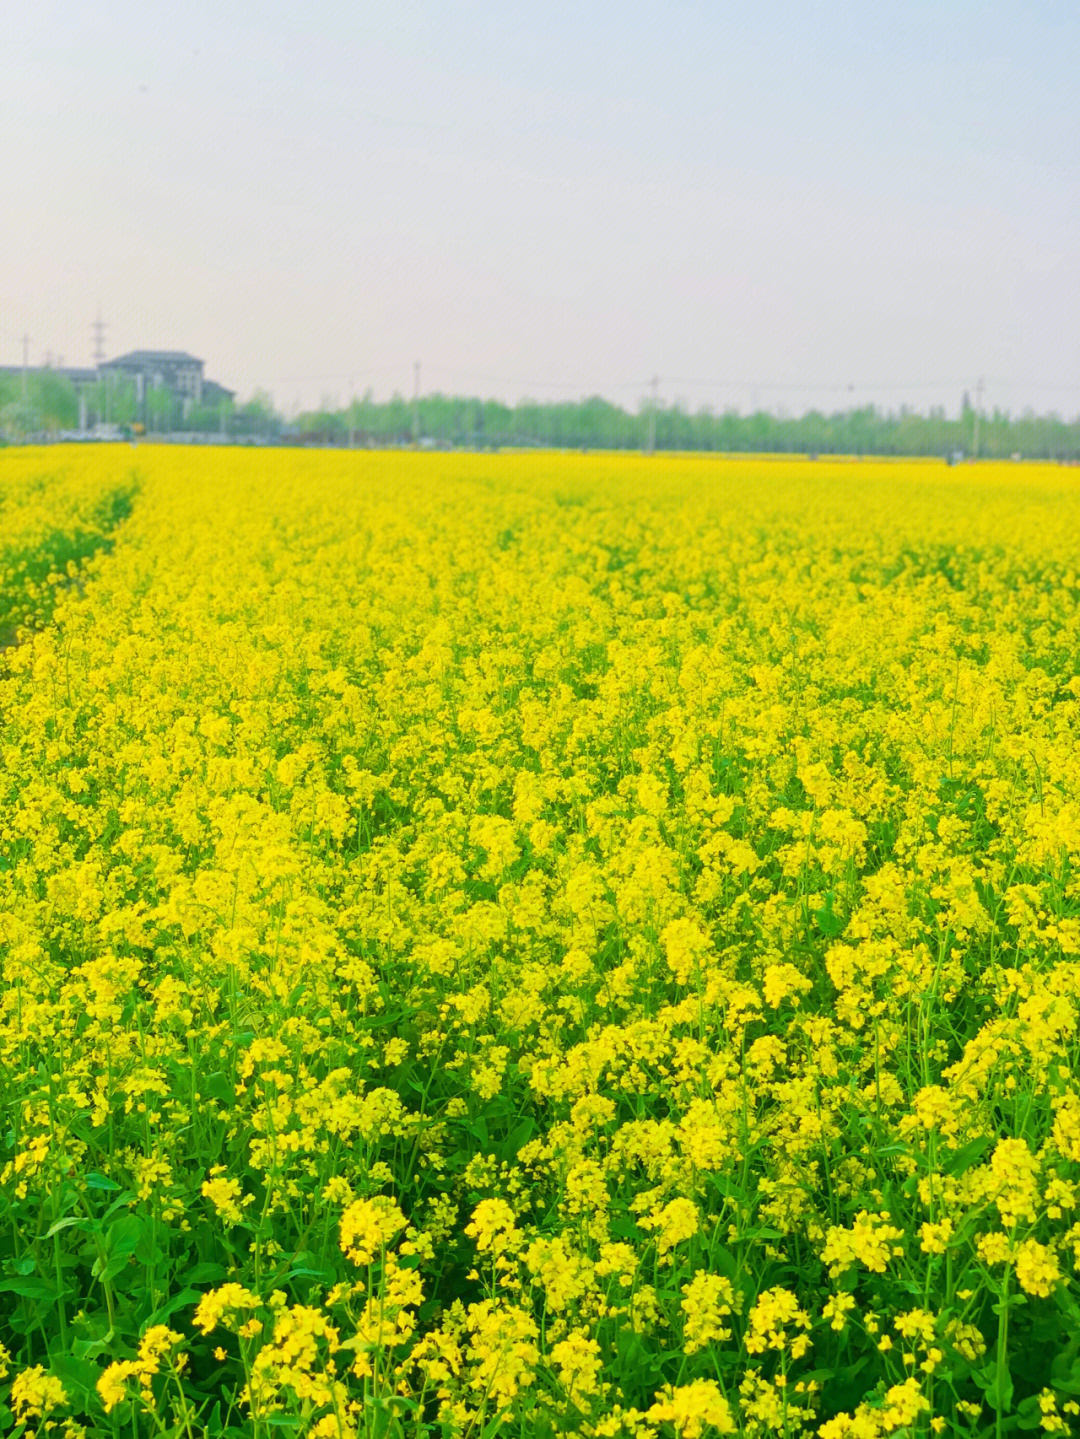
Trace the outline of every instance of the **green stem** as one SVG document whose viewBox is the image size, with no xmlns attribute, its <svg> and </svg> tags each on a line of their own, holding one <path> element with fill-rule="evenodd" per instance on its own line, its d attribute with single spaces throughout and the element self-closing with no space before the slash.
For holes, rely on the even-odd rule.
<svg viewBox="0 0 1080 1439">
<path fill-rule="evenodd" d="M 54 1265 L 57 1285 L 57 1306 L 58 1310 L 61 1352 L 66 1355 L 68 1351 L 66 1308 L 64 1300 L 63 1283 L 59 1234 L 54 1232 L 53 1239 Z"/>
<path fill-rule="evenodd" d="M 1011 1266 L 1007 1265 L 1002 1285 L 1001 1298 L 1001 1310 L 997 1342 L 997 1355 L 996 1378 L 998 1404 L 995 1409 L 995 1439 L 1002 1439 L 1003 1432 L 1002 1378 L 1007 1360 L 1008 1348 L 1008 1295 Z"/>
</svg>

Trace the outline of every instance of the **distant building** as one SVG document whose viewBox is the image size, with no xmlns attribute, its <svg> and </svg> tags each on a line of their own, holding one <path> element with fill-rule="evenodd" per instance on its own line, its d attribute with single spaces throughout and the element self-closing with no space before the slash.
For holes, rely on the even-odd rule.
<svg viewBox="0 0 1080 1439">
<path fill-rule="evenodd" d="M 168 393 L 185 421 L 194 406 L 216 407 L 233 399 L 235 392 L 205 377 L 203 360 L 182 351 L 154 350 L 136 350 L 99 364 L 96 368 L 56 366 L 33 366 L 27 368 L 27 375 L 53 374 L 69 381 L 75 386 L 79 404 L 79 430 L 86 430 L 90 411 L 94 408 L 96 387 L 103 381 L 109 386 L 119 379 L 133 386 L 137 413 L 144 420 L 149 419 L 147 399 L 151 391 Z M 19 379 L 24 373 L 21 366 L 0 366 L 0 379 Z M 109 420 L 108 412 L 97 419 Z M 110 408 L 107 397 L 104 408 Z"/>
<path fill-rule="evenodd" d="M 182 351 L 156 350 L 136 350 L 99 365 L 99 376 L 117 375 L 134 383 L 136 402 L 141 409 L 150 390 L 167 390 L 179 401 L 185 419 L 193 405 L 213 404 L 233 398 L 234 392 L 204 377 L 204 361 Z"/>
<path fill-rule="evenodd" d="M 227 388 L 214 381 L 203 378 L 202 387 L 202 402 L 203 406 L 215 407 L 224 401 L 231 401 L 235 396 L 235 391 Z"/>
</svg>

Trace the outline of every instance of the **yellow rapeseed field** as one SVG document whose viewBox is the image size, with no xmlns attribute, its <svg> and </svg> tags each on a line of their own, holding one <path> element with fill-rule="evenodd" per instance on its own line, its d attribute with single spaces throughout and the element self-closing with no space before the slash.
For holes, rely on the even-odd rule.
<svg viewBox="0 0 1080 1439">
<path fill-rule="evenodd" d="M 0 652 L 0 1422 L 12 1435 L 361 1439 L 707 1439 L 718 1434 L 853 1436 L 1075 1432 L 1080 1406 L 1080 1068 L 1080 472 L 1054 467 L 743 459 L 310 453 L 104 446 L 0 453 L 0 623 L 22 632 Z"/>
</svg>

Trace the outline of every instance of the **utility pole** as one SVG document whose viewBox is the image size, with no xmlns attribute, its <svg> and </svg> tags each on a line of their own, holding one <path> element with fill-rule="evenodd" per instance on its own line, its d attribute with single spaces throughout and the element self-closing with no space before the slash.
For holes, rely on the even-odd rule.
<svg viewBox="0 0 1080 1439">
<path fill-rule="evenodd" d="M 648 425 L 648 431 L 646 453 L 650 455 L 655 454 L 656 430 L 656 416 L 658 405 L 658 395 L 659 377 L 654 376 L 651 381 L 652 394 L 649 406 Z"/>
<path fill-rule="evenodd" d="M 984 384 L 983 378 L 981 376 L 977 381 L 973 435 L 973 459 L 977 460 L 979 455 L 979 442 L 980 414 Z"/>
<path fill-rule="evenodd" d="M 418 359 L 414 364 L 414 387 L 413 410 L 413 444 L 418 445 L 420 436 L 420 417 L 419 408 L 421 363 Z"/>
<path fill-rule="evenodd" d="M 104 337 L 106 325 L 102 318 L 99 306 L 97 317 L 92 326 L 92 335 L 94 344 L 93 357 L 96 366 L 100 365 L 105 359 Z"/>
<path fill-rule="evenodd" d="M 96 318 L 92 326 L 93 352 L 94 365 L 98 372 L 98 381 L 102 383 L 101 367 L 105 359 L 105 350 L 104 341 L 106 325 L 102 318 L 100 306 L 99 305 Z M 95 418 L 108 422 L 108 376 L 105 376 L 99 395 L 104 411 L 104 417 L 99 412 Z"/>
<path fill-rule="evenodd" d="M 30 341 L 30 337 L 24 333 L 22 340 L 22 348 L 23 352 L 22 365 L 22 402 L 24 406 L 28 403 L 28 357 Z"/>
</svg>

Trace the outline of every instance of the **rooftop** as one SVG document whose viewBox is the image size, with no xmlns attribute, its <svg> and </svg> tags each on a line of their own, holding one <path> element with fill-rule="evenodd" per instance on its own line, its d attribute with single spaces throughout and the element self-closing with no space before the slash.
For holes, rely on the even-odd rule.
<svg viewBox="0 0 1080 1439">
<path fill-rule="evenodd" d="M 185 363 L 198 365 L 204 362 L 184 351 L 166 350 L 135 350 L 105 362 L 106 366 L 126 364 L 149 364 L 160 363 L 181 364 Z"/>
</svg>

